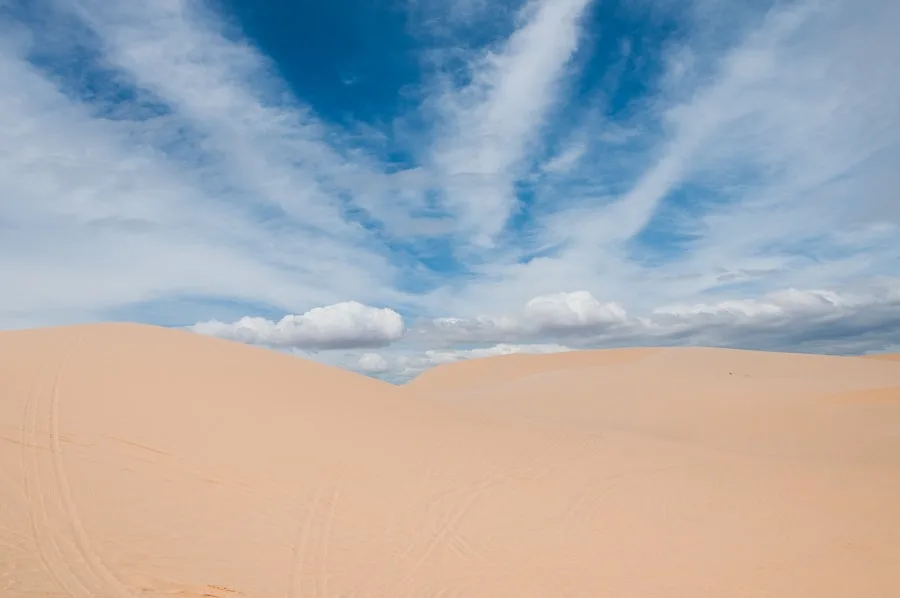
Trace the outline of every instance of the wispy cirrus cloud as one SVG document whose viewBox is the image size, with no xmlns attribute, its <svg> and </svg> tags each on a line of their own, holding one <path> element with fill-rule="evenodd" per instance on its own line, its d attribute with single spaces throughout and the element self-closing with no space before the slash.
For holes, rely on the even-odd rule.
<svg viewBox="0 0 900 598">
<path fill-rule="evenodd" d="M 288 94 L 266 59 L 244 41 L 228 39 L 222 22 L 195 3 L 177 2 L 139 6 L 123 3 L 59 2 L 60 18 L 81 24 L 81 35 L 59 40 L 57 31 L 12 27 L 22 33 L 19 44 L 7 44 L 2 55 L 3 151 L 3 218 L 7 226 L 4 273 L 31 282 L 2 306 L 7 322 L 30 321 L 27 311 L 62 312 L 61 318 L 100 318 L 106 309 L 180 293 L 234 299 L 281 309 L 309 307 L 358 296 L 357 288 L 369 289 L 366 299 L 384 293 L 397 297 L 382 280 L 393 276 L 393 266 L 357 223 L 343 214 L 339 193 L 330 187 L 339 178 L 353 182 L 366 180 L 365 161 L 350 162 L 341 157 L 326 127 Z M 78 53 L 95 73 L 55 72 L 41 35 L 57 45 L 55 54 Z M 85 98 L 66 92 L 66 78 L 100 73 L 102 90 Z M 153 110 L 122 97 L 150 97 Z M 85 91 L 78 80 L 69 82 L 78 91 Z"/>
<path fill-rule="evenodd" d="M 486 284 L 469 286 L 460 293 L 438 293 L 435 306 L 458 302 L 461 308 L 493 299 L 511 308 L 536 295 L 555 292 L 578 279 L 580 287 L 643 311 L 685 296 L 734 292 L 716 278 L 722 271 L 765 271 L 759 282 L 766 287 L 839 285 L 863 271 L 888 275 L 897 264 L 896 219 L 888 209 L 896 175 L 889 165 L 898 151 L 896 64 L 892 57 L 898 50 L 885 25 L 897 8 L 874 0 L 861 10 L 849 2 L 780 3 L 731 35 L 719 28 L 719 13 L 700 2 L 684 18 L 688 34 L 663 49 L 664 68 L 650 97 L 637 98 L 639 111 L 622 118 L 630 133 L 623 145 L 601 139 L 608 120 L 599 119 L 578 168 L 544 188 L 532 207 L 534 248 L 545 251 L 532 258 L 527 251 L 478 267 Z M 699 34 L 715 30 L 716 44 Z"/>
<path fill-rule="evenodd" d="M 434 146 L 431 161 L 439 176 L 446 205 L 457 214 L 459 225 L 479 244 L 491 244 L 494 238 L 504 227 L 517 202 L 514 184 L 527 170 L 526 158 L 535 151 L 550 109 L 555 103 L 566 65 L 577 48 L 582 16 L 591 0 L 560 0 L 552 2 L 528 2 L 517 15 L 521 24 L 510 37 L 496 47 L 489 47 L 470 59 L 464 74 L 468 80 L 462 87 L 442 79 L 442 89 L 435 100 L 438 136 Z"/>
</svg>

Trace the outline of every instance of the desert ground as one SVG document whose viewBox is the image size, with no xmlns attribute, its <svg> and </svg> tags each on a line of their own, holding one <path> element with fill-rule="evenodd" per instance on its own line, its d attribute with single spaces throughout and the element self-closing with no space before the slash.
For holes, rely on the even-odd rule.
<svg viewBox="0 0 900 598">
<path fill-rule="evenodd" d="M 900 360 L 688 348 L 610 350 L 535 356 L 515 355 L 439 366 L 401 387 L 272 351 L 168 329 L 124 323 L 0 333 L 0 595 L 11 598 L 58 597 L 498 598 L 597 597 L 625 598 L 889 598 L 900 596 Z"/>
</svg>

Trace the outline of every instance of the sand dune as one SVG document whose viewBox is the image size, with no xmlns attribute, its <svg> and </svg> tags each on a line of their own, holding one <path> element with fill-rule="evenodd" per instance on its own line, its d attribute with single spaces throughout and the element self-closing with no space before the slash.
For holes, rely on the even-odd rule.
<svg viewBox="0 0 900 598">
<path fill-rule="evenodd" d="M 217 597 L 665 597 L 900 597 L 900 368 L 891 361 L 705 349 L 643 349 L 495 358 L 442 366 L 401 388 L 272 352 L 181 332 L 136 325 L 103 325 L 0 333 L 0 596 Z"/>
<path fill-rule="evenodd" d="M 422 391 L 457 392 L 468 389 L 483 389 L 499 383 L 507 383 L 541 373 L 558 372 L 594 366 L 617 365 L 634 362 L 658 350 L 650 348 L 636 348 L 598 351 L 585 351 L 548 354 L 512 354 L 483 359 L 477 359 L 444 365 L 428 370 L 406 384 L 406 388 Z"/>
<path fill-rule="evenodd" d="M 865 358 L 874 359 L 893 361 L 900 361 L 900 353 L 895 353 L 891 354 L 876 354 L 866 355 Z"/>
</svg>

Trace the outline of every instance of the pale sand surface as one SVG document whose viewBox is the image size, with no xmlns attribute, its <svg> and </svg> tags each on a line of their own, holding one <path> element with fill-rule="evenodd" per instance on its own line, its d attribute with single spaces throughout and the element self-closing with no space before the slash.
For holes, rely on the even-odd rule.
<svg viewBox="0 0 900 598">
<path fill-rule="evenodd" d="M 888 598 L 900 596 L 900 365 L 888 360 L 778 354 L 706 349 L 642 349 L 496 358 L 438 367 L 402 388 L 275 353 L 181 332 L 134 325 L 101 325 L 0 333 L 0 596 L 223 597 L 528 597 L 701 598 L 705 597 Z"/>
<path fill-rule="evenodd" d="M 886 360 L 895 361 L 900 361 L 900 353 L 893 353 L 891 354 L 876 354 L 866 355 L 865 358 Z"/>
</svg>

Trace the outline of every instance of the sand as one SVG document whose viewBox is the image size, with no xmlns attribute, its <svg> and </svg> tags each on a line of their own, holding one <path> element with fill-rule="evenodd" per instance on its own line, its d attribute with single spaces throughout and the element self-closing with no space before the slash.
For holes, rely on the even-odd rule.
<svg viewBox="0 0 900 598">
<path fill-rule="evenodd" d="M 900 353 L 894 353 L 892 354 L 874 354 L 866 355 L 865 358 L 886 360 L 895 361 L 900 361 Z"/>
<path fill-rule="evenodd" d="M 640 349 L 537 356 L 514 355 L 437 367 L 402 388 L 284 355 L 179 331 L 113 324 L 0 333 L 0 597 L 414 597 L 847 598 L 887 598 L 900 595 L 900 362 L 886 360 L 701 349 Z"/>
</svg>

